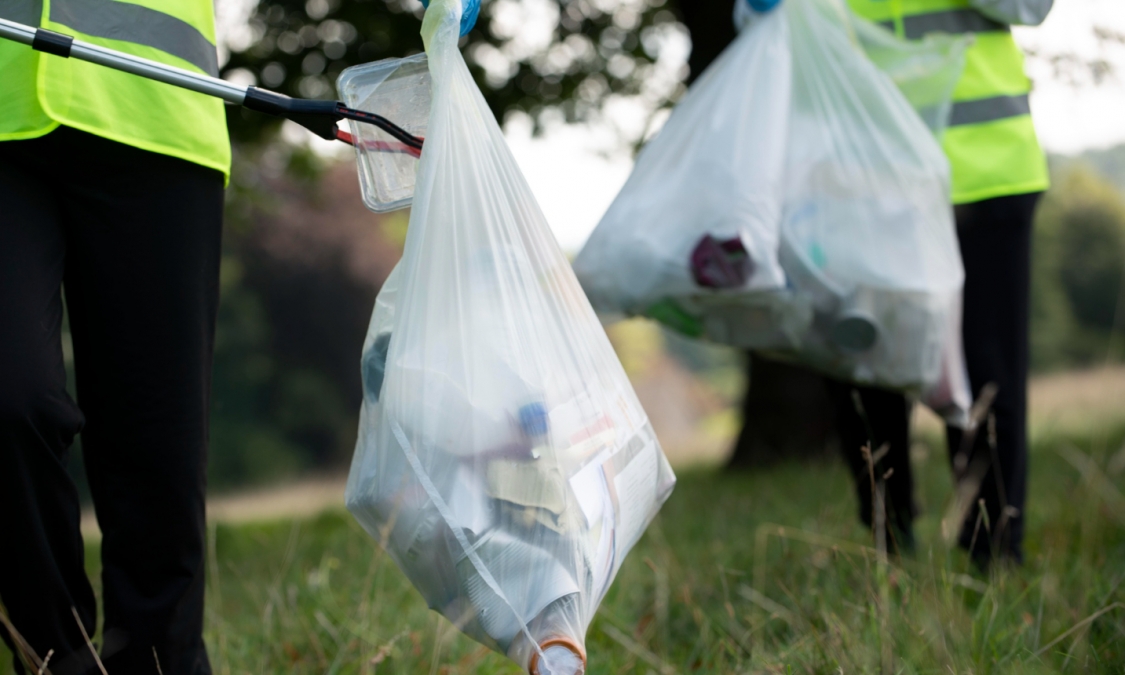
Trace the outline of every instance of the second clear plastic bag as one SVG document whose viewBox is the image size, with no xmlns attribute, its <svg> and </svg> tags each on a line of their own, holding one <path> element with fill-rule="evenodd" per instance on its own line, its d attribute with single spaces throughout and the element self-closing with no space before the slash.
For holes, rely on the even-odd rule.
<svg viewBox="0 0 1125 675">
<path fill-rule="evenodd" d="M 962 421 L 970 402 L 960 345 L 960 298 L 964 278 L 953 218 L 948 163 L 934 136 L 892 80 L 868 59 L 851 28 L 850 15 L 840 0 L 799 0 L 784 7 L 790 30 L 794 74 L 786 166 L 786 187 L 780 255 L 795 289 L 814 289 L 814 323 L 798 352 L 780 355 L 808 363 L 841 378 L 921 393 L 931 407 L 955 421 Z"/>
<path fill-rule="evenodd" d="M 784 290 L 785 276 L 777 262 L 789 104 L 792 78 L 785 21 L 774 15 L 733 43 L 691 88 L 657 136 L 641 151 L 632 174 L 574 263 L 576 270 L 597 311 L 607 314 L 646 314 L 675 325 L 685 334 L 718 338 L 733 312 L 746 329 L 731 337 L 746 346 L 759 347 L 795 343 L 809 317 L 777 315 L 778 305 L 765 300 L 751 311 L 739 298 L 752 292 Z M 757 320 L 745 315 L 757 310 Z"/>
<path fill-rule="evenodd" d="M 466 633 L 537 675 L 572 675 L 585 671 L 585 631 L 623 560 L 669 494 L 676 480 L 615 353 L 558 245 L 457 48 L 460 0 L 433 0 L 423 25 L 433 85 L 433 99 L 403 257 L 378 296 L 362 358 L 365 395 L 357 446 L 346 491 L 347 506 L 371 535 L 379 540 L 429 604 Z"/>
<path fill-rule="evenodd" d="M 842 379 L 916 393 L 953 423 L 964 423 L 970 398 L 960 344 L 960 298 L 963 274 L 954 227 L 947 162 L 933 134 L 891 78 L 867 57 L 850 13 L 839 0 L 786 0 L 779 9 L 750 23 L 685 96 L 665 126 L 639 156 L 634 172 L 578 257 L 574 268 L 601 313 L 646 314 L 690 335 L 770 353 Z M 949 60 L 934 59 L 917 71 L 945 89 L 930 91 L 938 103 L 949 94 L 959 56 L 956 45 L 948 47 Z M 742 204 L 758 205 L 751 220 Z M 743 225 L 736 231 L 723 225 L 732 220 Z"/>
</svg>

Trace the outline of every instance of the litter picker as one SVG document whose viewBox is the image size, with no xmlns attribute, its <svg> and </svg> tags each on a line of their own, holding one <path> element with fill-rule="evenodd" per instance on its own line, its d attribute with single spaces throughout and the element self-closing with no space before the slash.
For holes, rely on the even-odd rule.
<svg viewBox="0 0 1125 675">
<path fill-rule="evenodd" d="M 339 140 L 352 145 L 356 142 L 352 134 L 336 126 L 338 122 L 344 119 L 376 126 L 401 143 L 401 147 L 378 148 L 406 152 L 415 156 L 420 156 L 423 139 L 408 132 L 382 116 L 350 107 L 339 101 L 298 99 L 254 86 L 246 86 L 84 42 L 65 34 L 42 28 L 36 28 L 0 18 L 0 37 L 28 45 L 38 51 L 65 58 L 75 58 L 217 98 L 248 109 L 288 119 L 302 126 L 318 136 L 328 140 Z"/>
</svg>

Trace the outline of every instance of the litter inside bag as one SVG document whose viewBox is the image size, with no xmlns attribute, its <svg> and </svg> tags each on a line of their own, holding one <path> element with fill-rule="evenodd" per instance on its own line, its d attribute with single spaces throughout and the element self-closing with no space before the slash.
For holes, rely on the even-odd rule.
<svg viewBox="0 0 1125 675">
<path fill-rule="evenodd" d="M 688 306 L 698 297 L 730 296 L 740 291 L 784 288 L 785 277 L 777 258 L 782 199 L 787 120 L 791 78 L 784 30 L 762 33 L 762 40 L 741 39 L 732 44 L 693 86 L 656 137 L 641 152 L 626 185 L 575 261 L 575 268 L 596 310 L 632 315 L 645 313 L 666 299 L 685 300 Z M 701 284 L 697 280 L 705 273 L 706 259 L 692 253 L 707 241 L 736 243 L 748 261 L 746 274 L 731 278 L 727 284 Z M 687 324 L 701 324 L 707 320 L 695 307 L 684 307 Z M 702 326 L 685 332 L 704 332 Z"/>
<path fill-rule="evenodd" d="M 675 477 L 599 322 L 551 232 L 457 48 L 460 0 L 433 0 L 423 24 L 433 88 L 432 104 L 403 257 L 377 298 L 361 362 L 365 393 L 358 440 L 346 492 L 347 507 L 371 535 L 379 540 L 429 604 L 469 636 L 506 655 L 534 675 L 574 675 L 586 670 L 585 630 L 623 560 L 670 493 Z"/>
<path fill-rule="evenodd" d="M 940 110 L 959 74 L 962 42 L 900 48 L 911 60 L 886 56 L 897 46 L 892 35 L 873 34 L 861 41 L 858 22 L 838 0 L 787 0 L 778 10 L 756 18 L 694 84 L 661 131 L 641 152 L 631 176 L 575 261 L 575 269 L 597 310 L 607 316 L 645 314 L 689 335 L 760 351 L 814 368 L 838 378 L 922 394 L 928 404 L 954 422 L 963 422 L 970 402 L 960 345 L 960 297 L 963 275 L 951 209 L 948 164 L 934 136 L 892 79 L 866 57 L 865 46 L 881 53 L 886 68 L 899 63 L 899 79 L 913 88 L 918 106 Z"/>
</svg>

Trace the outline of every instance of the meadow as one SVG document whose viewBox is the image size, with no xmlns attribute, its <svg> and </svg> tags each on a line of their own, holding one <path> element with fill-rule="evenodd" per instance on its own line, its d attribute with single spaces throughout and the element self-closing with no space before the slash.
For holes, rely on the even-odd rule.
<svg viewBox="0 0 1125 675">
<path fill-rule="evenodd" d="M 1075 402 L 1092 394 L 1088 383 L 1056 401 L 1067 423 L 1042 424 L 1049 411 L 1040 405 L 1040 424 L 1034 424 L 1025 565 L 1018 568 L 997 566 L 984 575 L 942 534 L 952 492 L 944 445 L 933 425 L 923 425 L 912 454 L 918 474 L 918 551 L 903 559 L 887 558 L 857 519 L 851 483 L 841 463 L 829 461 L 734 474 L 707 467 L 681 470 L 676 491 L 624 565 L 588 632 L 589 673 L 1122 673 L 1125 662 L 1125 423 L 1077 414 Z M 520 668 L 466 638 L 426 606 L 394 564 L 342 509 L 335 507 L 316 514 L 246 523 L 218 522 L 211 527 L 206 634 L 215 673 L 341 673 L 518 674 Z M 97 576 L 97 542 L 88 547 L 89 571 Z M 1117 400 L 1100 397 L 1102 410 L 1112 410 Z M 0 673 L 11 672 L 5 651 Z"/>
</svg>

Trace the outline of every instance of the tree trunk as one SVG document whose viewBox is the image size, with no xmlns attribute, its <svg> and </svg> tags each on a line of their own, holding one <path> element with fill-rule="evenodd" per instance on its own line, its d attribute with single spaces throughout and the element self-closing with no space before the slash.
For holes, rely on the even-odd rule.
<svg viewBox="0 0 1125 675">
<path fill-rule="evenodd" d="M 835 452 L 839 444 L 833 408 L 822 376 L 801 368 L 747 353 L 747 388 L 742 407 L 743 425 L 727 467 L 733 469 L 764 465 L 784 459 L 821 457 Z M 689 57 L 689 83 L 699 76 L 736 36 L 732 18 L 731 0 L 678 0 L 678 10 L 692 38 L 692 51 Z"/>
<path fill-rule="evenodd" d="M 808 370 L 748 353 L 747 389 L 742 405 L 743 425 L 727 465 L 728 470 L 762 466 L 784 460 L 817 458 L 837 453 L 839 444 L 835 423 L 835 413 L 823 376 Z"/>
</svg>

